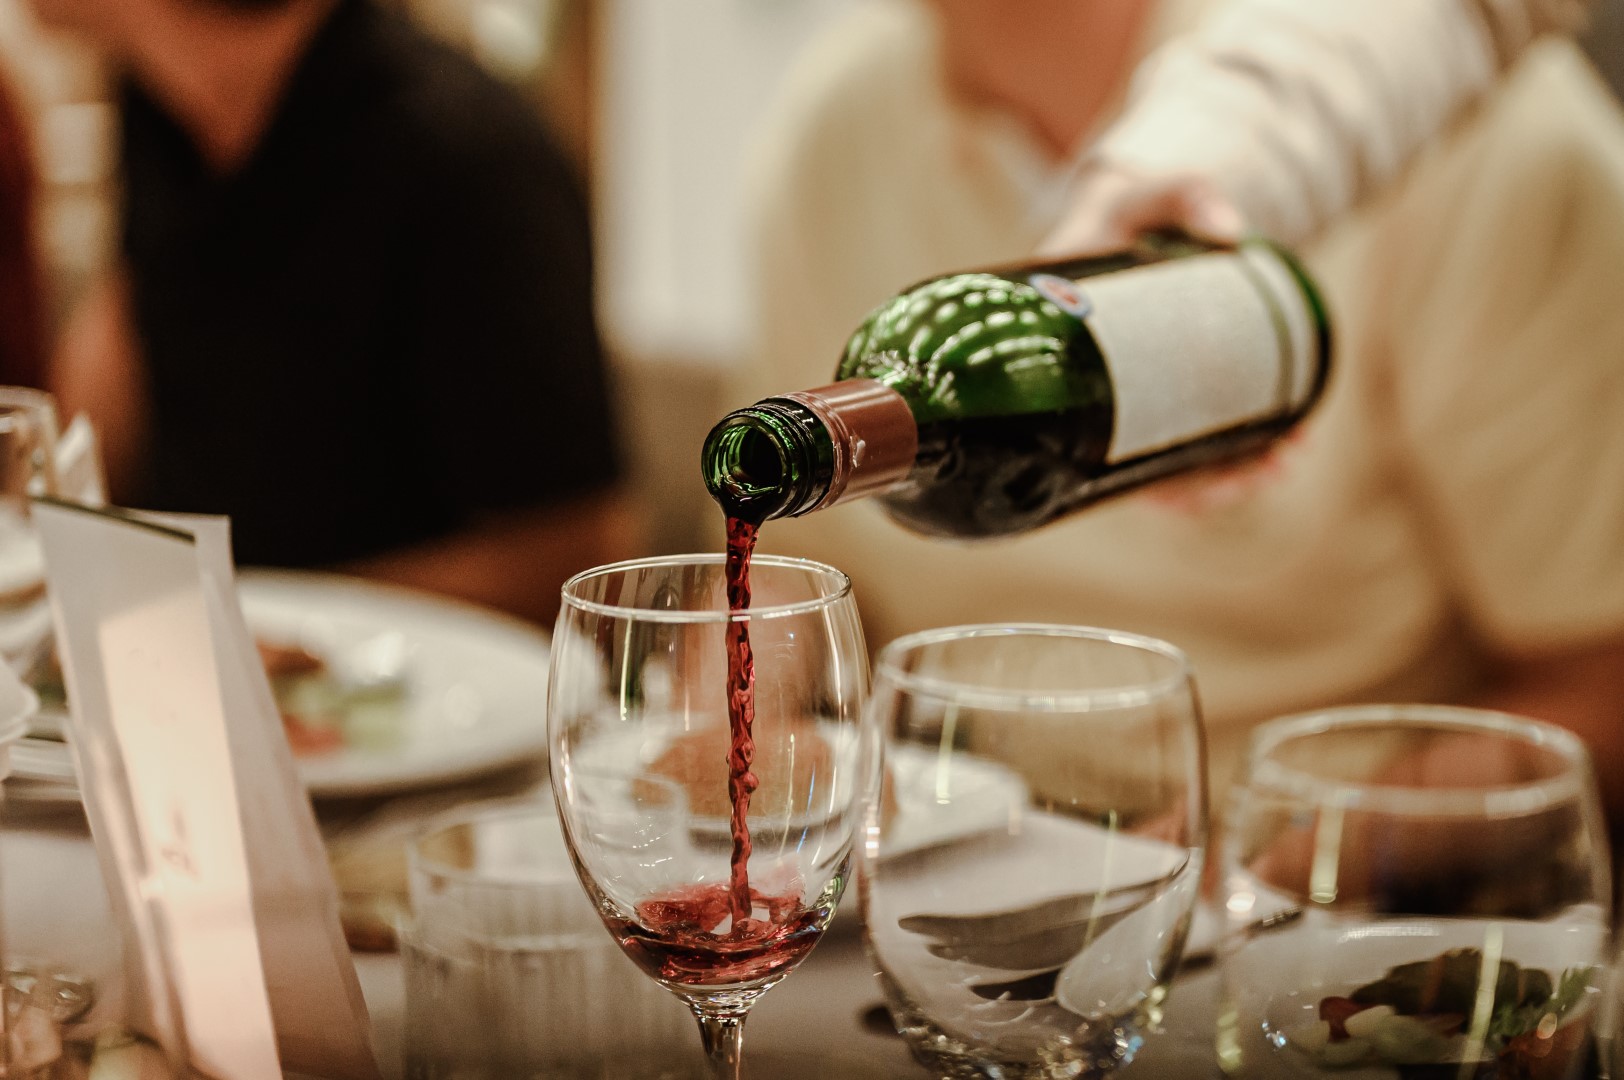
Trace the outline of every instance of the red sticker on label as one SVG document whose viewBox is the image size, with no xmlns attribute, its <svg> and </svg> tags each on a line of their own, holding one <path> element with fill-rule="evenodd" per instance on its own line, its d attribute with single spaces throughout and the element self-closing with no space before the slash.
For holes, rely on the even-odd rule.
<svg viewBox="0 0 1624 1080">
<path fill-rule="evenodd" d="M 1081 320 L 1092 312 L 1092 305 L 1088 297 L 1074 281 L 1054 275 L 1041 273 L 1032 275 L 1028 282 L 1046 299 L 1062 310 Z"/>
</svg>

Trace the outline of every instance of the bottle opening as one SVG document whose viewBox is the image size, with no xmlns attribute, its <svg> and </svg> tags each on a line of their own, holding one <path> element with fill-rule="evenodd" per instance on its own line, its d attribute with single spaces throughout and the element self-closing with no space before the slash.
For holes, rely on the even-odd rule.
<svg viewBox="0 0 1624 1080">
<path fill-rule="evenodd" d="M 914 463 L 918 443 L 917 428 L 908 403 L 894 390 L 872 380 L 856 379 L 762 401 L 729 414 L 708 434 L 700 461 L 707 489 L 729 516 L 757 524 L 773 518 L 802 515 L 844 498 L 880 490 L 905 480 Z"/>
<path fill-rule="evenodd" d="M 809 437 L 801 414 L 806 410 L 774 407 L 770 403 L 738 411 L 725 418 L 710 434 L 704 447 L 703 464 L 707 488 L 728 515 L 755 523 L 801 510 L 814 492 L 814 479 L 828 480 L 817 467 L 817 454 L 807 445 Z"/>
<path fill-rule="evenodd" d="M 741 426 L 729 430 L 724 436 L 724 458 L 731 461 L 729 475 L 734 485 L 746 494 L 760 494 L 777 490 L 783 483 L 787 469 L 777 442 L 754 428 Z"/>
</svg>

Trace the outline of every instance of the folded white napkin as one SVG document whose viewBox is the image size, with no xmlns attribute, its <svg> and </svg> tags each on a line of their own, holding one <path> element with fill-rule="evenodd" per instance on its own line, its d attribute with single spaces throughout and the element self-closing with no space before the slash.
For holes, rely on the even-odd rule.
<svg viewBox="0 0 1624 1080">
<path fill-rule="evenodd" d="M 103 465 L 97 437 L 88 416 L 82 413 L 76 416 L 58 438 L 56 445 L 55 458 L 59 496 L 64 500 L 90 506 L 103 506 L 106 502 L 106 490 Z"/>
</svg>

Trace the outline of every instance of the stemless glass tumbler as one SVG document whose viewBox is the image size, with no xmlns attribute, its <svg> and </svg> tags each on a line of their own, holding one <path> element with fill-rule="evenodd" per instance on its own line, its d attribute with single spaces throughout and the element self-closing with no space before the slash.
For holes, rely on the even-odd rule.
<svg viewBox="0 0 1624 1080">
<path fill-rule="evenodd" d="M 1021 625 L 959 627 L 901 638 L 881 652 L 869 708 L 885 735 L 885 782 L 868 831 L 861 883 L 865 931 L 894 1021 L 915 1056 L 938 1076 L 1024 1080 L 1103 1076 L 1132 1058 L 1155 1021 L 1186 936 L 1200 880 L 1206 824 L 1203 738 L 1190 670 L 1181 652 L 1153 639 L 1088 628 Z"/>
<path fill-rule="evenodd" d="M 568 582 L 552 646 L 549 723 L 553 787 L 578 875 L 613 936 L 645 972 L 683 1000 L 698 1019 L 714 1075 L 737 1077 L 743 1020 L 754 1001 L 803 960 L 829 923 L 849 876 L 853 852 L 877 781 L 878 745 L 861 711 L 867 682 L 867 659 L 848 579 L 829 566 L 759 555 L 752 566 L 754 601 L 746 611 L 730 610 L 722 555 L 648 559 L 589 571 Z M 736 731 L 729 720 L 746 702 L 749 667 L 753 666 L 753 722 Z"/>
<path fill-rule="evenodd" d="M 1224 856 L 1227 917 L 1219 1041 L 1220 1064 L 1232 1075 L 1262 1078 L 1400 1076 L 1479 1080 L 1563 1080 L 1588 1075 L 1609 937 L 1609 859 L 1596 788 L 1586 753 L 1577 737 L 1557 727 L 1499 713 L 1435 706 L 1372 706 L 1338 709 L 1275 721 L 1254 732 L 1246 774 L 1229 814 Z"/>
<path fill-rule="evenodd" d="M 506 1080 L 537 1075 L 562 1080 L 684 1080 L 685 1070 L 666 1062 L 670 1048 L 689 1025 L 680 1007 L 645 978 L 604 934 L 597 913 L 579 886 L 567 853 L 552 799 L 471 806 L 443 817 L 407 847 L 413 918 L 400 932 L 406 979 L 406 1064 L 409 1080 Z"/>
</svg>

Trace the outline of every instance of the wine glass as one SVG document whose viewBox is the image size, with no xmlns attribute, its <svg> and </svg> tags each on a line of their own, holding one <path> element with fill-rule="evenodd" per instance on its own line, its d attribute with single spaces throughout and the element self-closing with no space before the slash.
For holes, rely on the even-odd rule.
<svg viewBox="0 0 1624 1080">
<path fill-rule="evenodd" d="M 803 960 L 830 922 L 850 874 L 853 849 L 878 779 L 878 741 L 862 718 L 868 663 L 848 579 L 833 568 L 801 560 L 758 555 L 751 570 L 754 603 L 746 610 L 730 610 L 722 555 L 645 559 L 587 571 L 566 583 L 552 648 L 549 728 L 553 789 L 576 871 L 613 937 L 642 969 L 685 1002 L 698 1020 L 712 1072 L 718 1078 L 738 1078 L 743 1023 L 752 1004 Z M 741 726 L 753 695 L 753 718 L 744 732 Z"/>
<path fill-rule="evenodd" d="M 1245 776 L 1229 816 L 1224 862 L 1227 911 L 1218 1048 L 1221 1066 L 1232 1075 L 1263 1078 L 1382 1075 L 1446 1076 L 1453 1080 L 1522 1077 L 1550 1080 L 1585 1075 L 1609 953 L 1609 858 L 1594 777 L 1581 741 L 1563 729 L 1510 715 L 1462 708 L 1405 705 L 1349 707 L 1273 721 L 1254 732 Z"/>
<path fill-rule="evenodd" d="M 23 677 L 38 660 L 50 633 L 50 617 L 45 591 L 43 556 L 31 516 L 30 498 L 57 494 L 54 460 L 57 426 L 54 399 L 48 393 L 21 387 L 0 387 L 0 657 Z"/>
<path fill-rule="evenodd" d="M 1015 1080 L 1104 1076 L 1132 1059 L 1155 1022 L 1187 934 L 1201 875 L 1206 825 L 1204 742 L 1191 675 L 1183 654 L 1161 641 L 1078 626 L 968 626 L 922 633 L 894 641 L 880 655 L 869 708 L 885 735 L 885 786 L 868 831 L 860 888 L 866 936 L 894 1022 L 918 1059 L 939 1076 Z"/>
</svg>

